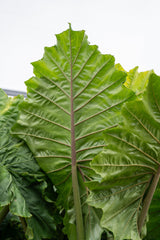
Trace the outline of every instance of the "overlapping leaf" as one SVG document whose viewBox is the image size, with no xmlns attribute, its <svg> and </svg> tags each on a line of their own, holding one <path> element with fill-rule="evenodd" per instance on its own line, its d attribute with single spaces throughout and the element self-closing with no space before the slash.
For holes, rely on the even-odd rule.
<svg viewBox="0 0 160 240">
<path fill-rule="evenodd" d="M 54 220 L 50 212 L 50 209 L 47 204 L 44 200 L 42 195 L 46 186 L 44 179 L 44 174 L 40 170 L 39 166 L 35 161 L 32 154 L 26 145 L 23 141 L 11 136 L 10 131 L 17 118 L 18 112 L 18 106 L 22 101 L 24 97 L 20 96 L 14 98 L 10 98 L 0 89 L 0 206 L 3 207 L 9 205 L 9 209 L 12 214 L 22 217 L 27 218 L 28 226 L 30 229 L 29 239 L 33 239 L 38 240 L 44 237 L 51 237 L 55 229 Z M 43 225 L 43 233 L 38 229 L 42 229 Z M 33 222 L 36 226 L 36 229 L 33 225 Z"/>
<path fill-rule="evenodd" d="M 103 179 L 101 183 L 95 182 L 91 182 L 87 184 L 92 191 L 88 201 L 90 205 L 103 209 L 103 214 L 101 224 L 104 228 L 107 228 L 113 232 L 116 240 L 130 239 L 135 240 L 141 239 L 139 232 L 144 233 L 145 229 L 141 229 L 142 209 L 145 213 L 145 205 L 154 190 L 153 185 L 155 187 L 158 182 L 160 174 L 160 160 L 159 158 L 160 148 L 160 78 L 153 73 L 150 77 L 148 86 L 142 100 L 130 102 L 124 105 L 122 113 L 124 117 L 124 121 L 122 124 L 115 128 L 105 131 L 105 137 L 107 144 L 105 150 L 101 153 L 92 161 L 91 166 L 97 173 L 101 175 Z"/>
<path fill-rule="evenodd" d="M 110 55 L 103 55 L 98 51 L 97 46 L 89 45 L 84 31 L 74 31 L 70 28 L 61 34 L 56 35 L 57 41 L 57 45 L 52 47 L 46 47 L 43 58 L 39 61 L 33 63 L 35 76 L 27 81 L 28 97 L 20 107 L 21 111 L 20 117 L 17 124 L 14 129 L 14 133 L 25 140 L 35 156 L 40 166 L 48 175 L 58 190 L 59 194 L 58 203 L 64 207 L 69 211 L 65 219 L 69 219 L 69 226 L 74 228 L 75 221 L 72 209 L 74 206 L 72 195 L 72 165 L 75 160 L 77 165 L 79 186 L 83 211 L 84 220 L 87 231 L 86 234 L 86 239 L 98 239 L 103 230 L 99 227 L 97 228 L 97 222 L 98 216 L 92 207 L 92 211 L 85 202 L 88 191 L 84 184 L 84 182 L 92 179 L 95 174 L 89 165 L 93 157 L 103 148 L 105 144 L 102 133 L 105 129 L 113 127 L 120 119 L 120 109 L 123 103 L 133 95 L 131 91 L 121 85 L 125 80 L 126 74 L 115 69 L 114 64 L 114 57 Z M 93 237 L 94 228 L 99 229 Z M 66 227 L 68 232 L 70 227 Z"/>
<path fill-rule="evenodd" d="M 153 70 L 142 72 L 139 73 L 138 71 L 138 67 L 136 67 L 132 69 L 127 73 L 127 77 L 126 80 L 124 84 L 125 86 L 131 89 L 135 92 L 136 92 L 136 95 L 141 95 L 143 93 L 147 86 L 149 79 L 150 76 L 153 72 Z"/>
<path fill-rule="evenodd" d="M 127 75 L 126 80 L 123 85 L 130 89 L 134 91 L 139 98 L 141 98 L 147 86 L 149 79 L 149 78 L 154 71 L 153 70 L 142 72 L 138 72 L 138 66 L 132 69 L 128 72 L 119 64 L 119 63 L 115 65 L 115 66 L 117 70 L 125 72 Z"/>
</svg>

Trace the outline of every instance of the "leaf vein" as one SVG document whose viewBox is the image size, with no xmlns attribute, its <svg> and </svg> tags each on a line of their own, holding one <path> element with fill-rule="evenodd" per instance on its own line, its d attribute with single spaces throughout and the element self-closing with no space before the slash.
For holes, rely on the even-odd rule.
<svg viewBox="0 0 160 240">
<path fill-rule="evenodd" d="M 124 103 L 126 100 L 124 100 L 111 106 L 106 108 L 103 110 L 85 119 L 75 124 L 75 126 L 76 126 L 86 121 L 90 120 L 90 119 L 95 117 L 113 108 Z"/>
<path fill-rule="evenodd" d="M 63 70 L 58 64 L 55 60 L 51 55 L 52 54 L 50 54 L 46 52 L 46 55 L 50 58 L 60 71 L 68 82 L 70 83 L 70 80 L 67 76 Z"/>
<path fill-rule="evenodd" d="M 18 135 L 23 135 L 37 138 L 49 141 L 54 142 L 59 144 L 64 145 L 68 147 L 72 147 L 71 146 L 67 144 L 53 139 L 40 136 L 35 135 L 33 134 L 29 134 L 21 132 L 17 132 L 13 134 Z"/>
<path fill-rule="evenodd" d="M 106 131 L 106 128 L 102 129 L 101 129 L 94 132 L 92 132 L 83 136 L 76 139 L 76 141 L 78 141 L 82 139 L 91 135 L 92 135 L 103 132 L 105 129 Z M 112 126 L 108 128 L 107 129 L 110 129 L 115 127 L 118 125 L 113 125 L 115 126 Z"/>
<path fill-rule="evenodd" d="M 126 141 L 121 138 L 115 136 L 111 134 L 107 133 L 107 135 L 108 135 L 119 140 L 120 141 L 121 141 L 135 149 L 141 153 L 145 156 L 147 157 L 157 164 L 160 165 L 160 163 L 155 159 L 147 153 L 142 150 L 133 144 L 130 143 Z"/>
<path fill-rule="evenodd" d="M 145 181 L 131 185 L 132 186 L 127 186 L 127 187 L 113 193 L 109 194 L 105 196 L 96 198 L 96 200 L 103 200 L 110 197 L 121 193 L 133 188 L 134 187 L 144 184 L 150 182 L 148 181 L 149 180 Z M 142 193 L 142 195 L 137 198 L 139 198 L 144 195 Z"/>
<path fill-rule="evenodd" d="M 74 97 L 74 99 L 78 97 L 89 85 L 94 79 L 98 74 L 109 62 L 112 58 L 112 56 L 106 63 L 105 61 L 105 65 L 104 63 L 93 76 L 83 89 Z"/>
<path fill-rule="evenodd" d="M 81 151 L 91 150 L 92 149 L 105 147 L 107 145 L 98 145 L 100 146 L 95 146 L 82 149 L 76 151 L 76 153 L 83 152 Z"/>
<path fill-rule="evenodd" d="M 94 53 L 95 53 L 96 49 L 90 54 L 90 55 L 84 63 L 79 71 L 76 75 L 76 76 L 73 77 L 73 81 L 78 77 L 84 68 L 87 63 Z M 78 94 L 73 98 L 75 99 L 78 95 Z"/>
<path fill-rule="evenodd" d="M 67 156 L 53 155 L 48 155 L 44 156 L 34 156 L 37 158 L 63 158 L 70 159 L 72 158 Z"/>
<path fill-rule="evenodd" d="M 33 113 L 28 111 L 29 110 L 24 110 L 23 108 L 23 111 L 29 114 L 41 119 L 47 122 L 51 123 L 60 127 L 69 131 L 72 131 L 70 129 L 62 125 L 50 120 L 38 115 L 38 114 Z"/>
<path fill-rule="evenodd" d="M 68 164 L 60 168 L 46 172 L 47 174 L 60 171 L 68 167 L 69 166 L 71 166 L 71 162 L 70 164 Z"/>
<path fill-rule="evenodd" d="M 136 118 L 136 115 L 130 111 L 129 110 L 126 106 L 127 111 L 139 122 L 139 124 L 146 130 L 147 134 L 148 132 L 150 136 L 155 140 L 156 140 L 156 142 L 160 144 L 160 141 L 151 133 L 152 132 L 148 130 L 150 129 L 147 129 L 143 123 L 142 123 L 140 119 L 139 120 L 137 116 Z"/>
<path fill-rule="evenodd" d="M 81 106 L 74 111 L 76 112 L 83 108 L 84 107 L 94 99 L 102 93 L 111 87 L 122 79 L 123 78 L 121 78 L 117 80 L 105 88 L 103 89 L 102 90 L 92 97 L 86 102 Z"/>
<path fill-rule="evenodd" d="M 68 112 L 63 108 L 56 103 L 54 101 L 40 93 L 40 92 L 32 88 L 29 88 L 34 92 L 35 92 L 42 97 L 49 101 L 55 105 L 64 112 L 70 116 L 70 113 Z"/>
<path fill-rule="evenodd" d="M 83 32 L 83 38 L 80 46 L 78 52 L 77 50 L 77 54 L 72 64 L 73 67 L 79 55 L 80 49 L 81 51 L 83 41 L 85 36 L 85 32 Z"/>
<path fill-rule="evenodd" d="M 155 172 L 157 171 L 153 168 L 149 166 L 140 164 L 92 164 L 92 166 L 97 166 L 101 167 L 99 166 L 105 167 L 103 166 L 110 167 L 135 167 L 135 166 L 148 168 L 154 171 Z"/>
</svg>

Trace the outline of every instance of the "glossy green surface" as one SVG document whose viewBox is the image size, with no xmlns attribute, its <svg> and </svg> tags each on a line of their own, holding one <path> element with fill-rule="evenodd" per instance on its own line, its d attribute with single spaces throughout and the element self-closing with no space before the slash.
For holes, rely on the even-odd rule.
<svg viewBox="0 0 160 240">
<path fill-rule="evenodd" d="M 100 179 L 91 168 L 89 164 L 93 157 L 102 150 L 105 144 L 103 137 L 103 131 L 114 126 L 121 120 L 120 110 L 122 105 L 125 101 L 130 99 L 134 94 L 122 85 L 126 77 L 125 73 L 115 69 L 114 64 L 114 57 L 110 55 L 103 55 L 98 51 L 97 46 L 89 45 L 84 31 L 74 31 L 70 28 L 61 34 L 56 35 L 57 43 L 54 47 L 46 47 L 44 55 L 42 59 L 33 63 L 35 76 L 30 79 L 26 82 L 28 94 L 27 98 L 20 107 L 21 113 L 17 124 L 13 130 L 14 133 L 25 140 L 34 154 L 39 165 L 48 175 L 57 189 L 59 195 L 57 204 L 66 209 L 65 224 L 65 231 L 72 240 L 71 229 L 75 232 L 75 220 L 73 195 L 72 186 L 72 170 L 73 162 L 76 161 L 78 176 L 78 185 L 82 207 L 83 221 L 85 232 L 85 239 L 93 239 L 98 240 L 103 230 L 100 226 L 99 221 L 99 215 L 95 209 L 90 207 L 86 202 L 86 198 L 89 193 L 84 183 L 94 178 Z M 70 124 L 73 116 L 74 124 Z M 74 147 L 71 138 L 75 144 Z"/>
<path fill-rule="evenodd" d="M 113 232 L 116 240 L 130 239 L 137 240 L 141 239 L 138 232 L 138 224 L 145 199 L 148 199 L 151 189 L 153 177 L 157 176 L 157 182 L 160 175 L 160 161 L 159 157 L 160 147 L 160 78 L 154 74 L 152 74 L 142 100 L 137 100 L 125 104 L 122 110 L 124 121 L 118 126 L 110 130 L 106 130 L 104 134 L 107 146 L 103 152 L 102 152 L 92 161 L 91 166 L 97 173 L 101 175 L 102 179 L 101 183 L 97 182 L 91 182 L 87 184 L 92 191 L 91 195 L 89 196 L 88 203 L 95 207 L 103 209 L 103 214 L 101 224 L 104 228 L 107 228 Z M 150 218 L 151 222 L 147 224 L 152 227 L 154 224 L 154 215 Z M 150 213 L 153 214 L 154 199 L 152 203 Z M 142 235 L 146 233 L 145 226 L 142 230 Z M 156 205 L 156 209 L 160 209 L 158 205 Z M 158 234 L 160 234 L 159 229 L 157 227 Z"/>
</svg>

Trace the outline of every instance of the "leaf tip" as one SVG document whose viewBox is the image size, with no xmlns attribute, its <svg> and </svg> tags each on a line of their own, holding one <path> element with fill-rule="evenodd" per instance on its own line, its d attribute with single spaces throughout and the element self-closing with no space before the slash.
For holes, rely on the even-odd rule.
<svg viewBox="0 0 160 240">
<path fill-rule="evenodd" d="M 71 23 L 68 23 L 70 31 L 71 29 L 72 31 Z"/>
</svg>

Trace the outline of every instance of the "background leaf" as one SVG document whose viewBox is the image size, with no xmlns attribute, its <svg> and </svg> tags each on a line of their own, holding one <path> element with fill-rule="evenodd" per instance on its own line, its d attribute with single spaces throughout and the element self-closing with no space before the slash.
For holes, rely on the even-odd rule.
<svg viewBox="0 0 160 240">
<path fill-rule="evenodd" d="M 138 73 L 138 69 L 139 67 L 137 66 L 130 70 L 129 72 L 125 71 L 123 67 L 119 63 L 115 65 L 115 66 L 117 70 L 125 72 L 127 75 L 126 80 L 123 85 L 130 89 L 134 91 L 139 98 L 141 98 L 143 93 L 144 92 L 146 88 L 150 77 L 153 72 L 154 74 L 154 71 L 152 70 L 147 71 Z"/>
<path fill-rule="evenodd" d="M 160 99 L 159 95 L 160 89 L 160 78 L 154 74 L 152 74 L 142 101 L 138 100 L 125 104 L 122 111 L 124 118 L 124 122 L 117 127 L 104 131 L 107 146 L 104 151 L 99 154 L 91 163 L 92 168 L 102 177 L 101 183 L 97 182 L 91 182 L 86 184 L 92 191 L 88 200 L 89 204 L 95 207 L 101 208 L 103 212 L 101 223 L 103 227 L 113 231 L 116 240 L 130 239 L 137 240 L 141 239 L 139 235 L 138 226 L 138 221 L 140 217 L 144 202 L 150 191 L 154 176 L 160 177 L 160 164 L 159 160 L 160 144 Z M 145 228 L 143 228 L 142 233 L 145 234 Z"/>
<path fill-rule="evenodd" d="M 43 237 L 47 238 L 51 237 L 55 229 L 55 226 L 52 212 L 53 210 L 45 200 L 44 198 L 44 194 L 47 184 L 44 175 L 41 171 L 38 165 L 35 161 L 32 154 L 24 142 L 12 136 L 10 133 L 11 128 L 15 122 L 17 118 L 18 112 L 18 105 L 22 102 L 23 98 L 22 96 L 18 96 L 14 98 L 10 98 L 0 89 L 0 205 L 1 207 L 9 205 L 9 209 L 12 214 L 18 216 L 22 217 L 27 218 L 28 228 L 31 228 L 32 235 L 28 236 L 29 239 L 35 239 L 39 240 Z M 43 231 L 39 231 L 43 226 Z"/>
<path fill-rule="evenodd" d="M 126 80 L 124 84 L 125 86 L 131 89 L 135 92 L 136 92 L 136 95 L 141 95 L 143 93 L 147 86 L 149 79 L 150 76 L 153 72 L 154 74 L 153 70 L 142 72 L 139 73 L 138 70 L 138 66 L 130 70 L 127 74 L 127 76 Z"/>
</svg>

